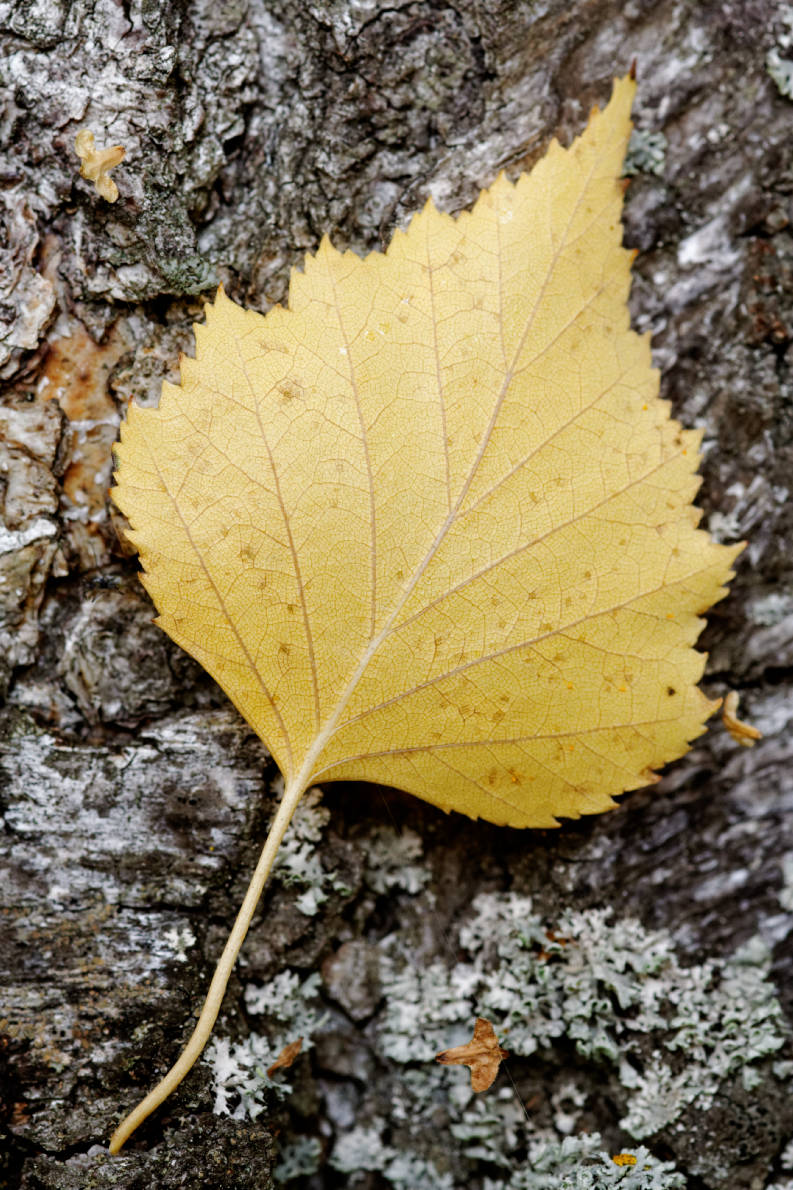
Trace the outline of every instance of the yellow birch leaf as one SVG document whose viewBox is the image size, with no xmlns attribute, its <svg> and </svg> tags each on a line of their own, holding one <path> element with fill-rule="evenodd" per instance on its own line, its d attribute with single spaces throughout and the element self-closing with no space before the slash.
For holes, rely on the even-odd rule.
<svg viewBox="0 0 793 1190">
<path fill-rule="evenodd" d="M 381 254 L 337 253 L 327 238 L 291 281 L 288 307 L 261 314 L 238 307 L 221 292 L 196 331 L 196 359 L 183 359 L 181 386 L 165 385 L 158 410 L 131 406 L 118 448 L 116 502 L 129 519 L 161 627 L 212 674 L 271 751 L 285 777 L 285 796 L 243 911 L 249 915 L 300 793 L 316 782 L 359 778 L 400 787 L 441 807 L 517 827 L 547 827 L 613 806 L 613 796 L 654 780 L 654 769 L 683 754 L 715 706 L 697 689 L 705 657 L 694 648 L 705 610 L 722 595 L 737 549 L 715 544 L 696 524 L 700 433 L 683 430 L 660 398 L 648 340 L 629 329 L 630 253 L 622 245 L 620 178 L 635 82 L 626 76 L 569 150 L 553 141 L 542 161 L 514 184 L 501 175 L 468 212 L 452 218 L 428 204 Z M 238 923 L 235 956 L 247 925 Z"/>
</svg>

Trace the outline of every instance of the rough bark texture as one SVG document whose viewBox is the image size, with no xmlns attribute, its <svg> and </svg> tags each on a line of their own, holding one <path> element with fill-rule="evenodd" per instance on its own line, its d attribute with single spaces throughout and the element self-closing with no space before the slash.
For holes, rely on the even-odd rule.
<svg viewBox="0 0 793 1190">
<path fill-rule="evenodd" d="M 0 4 L 2 159 L 0 491 L 0 677 L 7 700 L 2 716 L 3 909 L 0 918 L 0 1185 L 34 1187 L 267 1187 L 277 1129 L 320 1138 L 319 1170 L 293 1186 L 401 1186 L 374 1157 L 356 1171 L 325 1159 L 343 1134 L 379 1119 L 394 1150 L 402 1143 L 392 1110 L 398 1079 L 377 1047 L 377 953 L 383 938 L 396 933 L 418 966 L 455 962 L 458 930 L 479 890 L 528 892 L 549 924 L 569 905 L 638 919 L 647 930 L 668 930 L 682 966 L 729 958 L 748 939 L 764 938 L 781 1006 L 793 1022 L 793 807 L 791 506 L 788 499 L 793 419 L 793 176 L 790 154 L 793 9 L 773 0 L 454 0 L 179 0 L 16 0 Z M 210 1067 L 202 1063 L 120 1159 L 102 1150 L 115 1123 L 177 1056 L 252 867 L 274 802 L 266 753 L 211 682 L 158 631 L 107 498 L 112 444 L 127 399 L 156 402 L 162 378 L 174 379 L 204 295 L 221 279 L 232 297 L 262 309 L 285 295 L 289 268 L 328 231 L 338 246 L 376 248 L 431 193 L 443 209 L 460 209 L 500 170 L 530 165 L 553 133 L 568 139 L 635 56 L 640 81 L 626 239 L 640 250 L 632 301 L 637 329 L 651 328 L 665 391 L 683 422 L 706 427 L 701 504 L 714 534 L 747 542 L 729 598 L 715 609 L 701 644 L 710 651 L 707 691 L 741 690 L 743 712 L 766 736 L 749 752 L 714 727 L 656 788 L 627 797 L 615 813 L 536 836 L 446 817 L 397 793 L 329 787 L 330 826 L 316 843 L 321 871 L 342 873 L 315 914 L 301 913 L 285 880 L 268 890 L 219 1023 L 222 1036 L 242 1040 L 252 1027 L 241 991 L 290 966 L 305 975 L 321 969 L 331 1016 L 294 1068 L 292 1100 L 270 1100 L 255 1121 L 211 1115 Z M 699 1188 L 791 1186 L 782 1153 L 793 1129 L 782 1048 L 747 1092 L 737 1072 L 645 1142 Z M 516 1089 L 539 1124 L 548 1124 L 564 1072 L 581 1087 L 576 1129 L 598 1130 L 613 1154 L 632 1141 L 619 1127 L 624 1083 L 562 1047 L 512 1064 Z M 425 867 L 416 887 L 366 874 L 373 839 L 396 823 L 422 838 Z M 81 127 L 127 149 L 112 207 L 79 174 L 73 138 Z M 491 1160 L 463 1181 L 439 1119 L 434 1168 L 462 1187 L 499 1173 Z M 441 1183 L 414 1172 L 416 1190 Z"/>
</svg>

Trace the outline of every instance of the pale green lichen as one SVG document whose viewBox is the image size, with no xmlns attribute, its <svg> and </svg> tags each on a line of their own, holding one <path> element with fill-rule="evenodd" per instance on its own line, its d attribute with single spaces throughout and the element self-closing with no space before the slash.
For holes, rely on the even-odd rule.
<svg viewBox="0 0 793 1190">
<path fill-rule="evenodd" d="M 401 831 L 385 826 L 374 827 L 369 835 L 361 839 L 366 859 L 365 878 L 371 890 L 383 894 L 400 888 L 412 895 L 418 894 L 430 879 L 430 872 L 418 863 L 423 853 L 423 845 L 420 836 L 409 828 Z"/>
<path fill-rule="evenodd" d="M 793 852 L 788 852 L 782 856 L 781 861 L 783 884 L 779 894 L 779 902 L 783 909 L 789 912 L 793 912 Z"/>
<path fill-rule="evenodd" d="M 286 886 L 299 886 L 304 890 L 295 897 L 295 905 L 305 916 L 314 916 L 327 901 L 332 890 L 346 895 L 350 890 L 340 872 L 324 867 L 319 850 L 330 819 L 330 812 L 322 803 L 322 790 L 316 787 L 307 791 L 301 800 L 283 840 L 273 870 L 274 877 Z M 379 826 L 357 840 L 364 857 L 366 883 L 377 894 L 387 894 L 400 889 L 414 896 L 423 889 L 430 878 L 428 870 L 417 862 L 422 858 L 423 846 L 419 835 L 409 829 L 400 830 L 387 826 Z M 273 783 L 273 791 L 279 799 L 283 791 L 283 778 L 277 777 Z"/>
<path fill-rule="evenodd" d="M 766 66 L 768 73 L 776 85 L 780 93 L 789 98 L 793 98 L 793 60 L 782 56 L 778 48 L 774 47 L 768 53 L 766 59 Z"/>
<path fill-rule="evenodd" d="M 513 1154 L 526 1121 L 519 1101 L 511 1087 L 499 1089 L 494 1095 L 473 1098 L 463 1111 L 460 1121 L 450 1125 L 451 1134 L 461 1142 L 464 1155 L 472 1160 L 482 1160 L 510 1170 L 513 1166 Z"/>
<path fill-rule="evenodd" d="M 358 1126 L 338 1138 L 330 1159 L 331 1166 L 341 1172 L 351 1173 L 363 1170 L 374 1171 L 382 1170 L 391 1156 L 391 1151 L 381 1138 L 385 1127 L 385 1120 L 376 1120 L 367 1126 Z"/>
<path fill-rule="evenodd" d="M 749 613 L 753 622 L 762 627 L 771 627 L 780 623 L 789 616 L 793 614 L 793 594 L 774 591 L 756 597 L 749 603 Z"/>
<path fill-rule="evenodd" d="M 404 961 L 404 956 L 384 954 L 381 970 L 382 987 L 386 998 L 385 1012 L 379 1023 L 379 1045 L 384 1055 L 397 1062 L 431 1061 L 439 1050 L 465 1042 L 472 1020 L 472 995 L 480 980 L 479 973 L 473 968 L 458 963 L 451 973 L 445 964 L 436 962 L 419 969 Z"/>
<path fill-rule="evenodd" d="M 766 68 L 770 76 L 783 96 L 793 99 L 793 58 L 787 56 L 787 52 L 793 49 L 793 6 L 784 6 L 777 15 L 782 28 L 776 38 L 776 43 L 766 55 Z"/>
<path fill-rule="evenodd" d="M 634 128 L 630 138 L 623 171 L 627 177 L 641 173 L 663 176 L 667 146 L 667 139 L 661 131 L 656 132 Z"/>
<path fill-rule="evenodd" d="M 787 1144 L 779 1159 L 779 1165 L 783 1175 L 789 1175 L 776 1179 L 767 1185 L 765 1190 L 793 1190 L 793 1138 L 791 1138 Z"/>
<path fill-rule="evenodd" d="M 367 1027 L 366 1041 L 380 1067 L 377 1095 L 365 1092 L 357 1124 L 336 1116 L 328 1099 L 329 1166 L 339 1172 L 376 1171 L 393 1190 L 452 1190 L 463 1185 L 469 1190 L 666 1190 L 685 1185 L 680 1173 L 639 1146 L 627 1149 L 637 1164 L 616 1165 L 597 1134 L 581 1135 L 589 1094 L 568 1077 L 549 1090 L 549 1112 L 542 1127 L 528 1117 L 512 1085 L 497 1085 L 484 1096 L 475 1096 L 461 1071 L 436 1066 L 435 1053 L 467 1040 L 477 1014 L 489 1018 L 512 1055 L 555 1061 L 553 1048 L 563 1039 L 574 1042 L 581 1060 L 608 1076 L 622 1110 L 621 1129 L 638 1143 L 671 1126 L 685 1111 L 706 1112 L 717 1091 L 738 1081 L 751 1090 L 762 1077 L 789 1078 L 789 1062 L 773 1058 L 788 1034 L 768 973 L 769 951 L 755 938 L 734 955 L 685 966 L 669 934 L 601 910 L 565 911 L 551 927 L 534 909 L 530 898 L 514 893 L 488 893 L 476 897 L 455 940 L 458 962 L 415 963 L 403 929 L 379 942 L 382 1005 Z M 323 1026 L 319 976 L 305 979 L 287 970 L 261 988 L 247 988 L 246 1007 L 263 1015 L 263 1031 L 234 1046 L 220 1040 L 208 1053 L 215 1075 L 216 1109 L 239 1117 L 260 1113 L 269 1092 L 284 1094 L 284 1072 L 268 1081 L 263 1073 L 285 1043 L 302 1034 L 307 1049 Z M 381 828 L 356 839 L 368 887 L 379 895 L 412 896 L 411 914 L 420 916 L 432 906 L 418 835 Z M 301 872 L 309 871 L 328 819 L 316 796 L 306 804 L 307 819 L 296 834 L 284 868 L 298 884 Z M 307 1177 L 320 1159 L 319 1141 L 286 1133 L 278 1178 L 284 1182 Z"/>
<path fill-rule="evenodd" d="M 440 1171 L 432 1162 L 414 1153 L 402 1151 L 394 1153 L 382 1171 L 395 1190 L 418 1190 L 422 1187 L 432 1188 L 432 1190 L 458 1190 L 451 1175 Z"/>
<path fill-rule="evenodd" d="M 635 1159 L 635 1164 L 616 1164 L 613 1157 L 603 1151 L 599 1133 L 565 1138 L 561 1143 L 541 1141 L 531 1144 L 526 1164 L 505 1182 L 485 1179 L 483 1190 L 610 1190 L 613 1186 L 625 1190 L 683 1190 L 686 1180 L 670 1162 L 662 1162 L 653 1157 L 644 1146 L 624 1151 L 623 1156 Z"/>
<path fill-rule="evenodd" d="M 203 1060 L 213 1069 L 214 1113 L 229 1115 L 237 1119 L 256 1119 L 266 1104 L 268 1091 L 280 1098 L 291 1092 L 291 1086 L 280 1072 L 272 1079 L 266 1073 L 286 1045 L 302 1037 L 304 1051 L 312 1047 L 312 1035 L 317 1033 L 326 1019 L 318 998 L 320 977 L 316 973 L 303 980 L 294 972 L 285 970 L 261 987 L 248 986 L 245 995 L 248 1012 L 266 1014 L 263 1033 L 252 1033 L 240 1042 L 232 1043 L 226 1038 L 214 1038 L 207 1047 Z"/>
<path fill-rule="evenodd" d="M 331 891 L 346 893 L 350 891 L 338 872 L 325 870 L 318 849 L 330 819 L 330 812 L 322 804 L 322 791 L 316 787 L 308 790 L 299 803 L 279 850 L 273 869 L 273 875 L 286 886 L 302 886 L 304 891 L 296 896 L 295 905 L 305 916 L 314 916 L 327 900 Z M 283 792 L 283 779 L 279 776 L 273 783 L 273 790 L 279 799 Z"/>
<path fill-rule="evenodd" d="M 527 1159 L 512 1164 L 489 1140 L 486 1160 L 493 1161 L 495 1153 L 500 1165 L 513 1166 L 505 1179 L 484 1177 L 483 1190 L 611 1190 L 614 1186 L 624 1190 L 682 1190 L 686 1181 L 670 1162 L 658 1161 L 644 1146 L 624 1151 L 622 1156 L 636 1161 L 632 1164 L 618 1164 L 604 1149 L 600 1135 L 595 1133 L 563 1138 L 562 1142 L 542 1136 L 529 1143 Z M 442 1171 L 431 1161 L 414 1153 L 396 1150 L 381 1139 L 387 1122 L 376 1118 L 367 1126 L 356 1127 L 339 1139 L 330 1160 L 331 1166 L 342 1173 L 377 1172 L 396 1190 L 458 1190 L 459 1184 L 450 1173 Z M 498 1113 L 493 1113 L 493 1124 L 499 1125 Z"/>
<path fill-rule="evenodd" d="M 311 1176 L 319 1170 L 322 1147 L 320 1140 L 315 1137 L 298 1136 L 280 1147 L 278 1161 L 274 1171 L 274 1177 L 277 1183 L 284 1184 L 299 1177 Z"/>
<path fill-rule="evenodd" d="M 647 930 L 631 919 L 612 922 L 609 911 L 565 912 L 551 931 L 533 911 L 530 899 L 513 894 L 483 894 L 474 901 L 472 919 L 460 930 L 460 942 L 472 958 L 449 968 L 438 962 L 420 970 L 411 966 L 393 943 L 385 957 L 382 979 L 386 1002 L 381 1032 L 382 1051 L 397 1061 L 422 1058 L 463 1040 L 473 1018 L 482 1015 L 508 1034 L 510 1051 L 527 1057 L 563 1036 L 574 1040 L 581 1057 L 615 1066 L 627 1091 L 627 1111 L 620 1124 L 635 1138 L 648 1137 L 676 1119 L 690 1103 L 705 1111 L 723 1080 L 738 1073 L 748 1090 L 757 1084 L 759 1062 L 782 1047 L 786 1034 L 783 1014 L 767 974 L 770 955 L 762 940 L 756 939 L 727 960 L 713 960 L 686 967 L 679 963 L 667 932 Z M 679 1070 L 673 1054 L 684 1053 L 687 1061 Z"/>
<path fill-rule="evenodd" d="M 387 1123 L 381 1119 L 374 1119 L 368 1126 L 357 1127 L 339 1138 L 330 1159 L 331 1166 L 342 1173 L 355 1173 L 362 1170 L 381 1173 L 395 1190 L 418 1190 L 422 1187 L 431 1187 L 435 1190 L 456 1190 L 454 1182 L 450 1175 L 441 1171 L 431 1162 L 415 1153 L 397 1149 L 384 1143 L 381 1137 Z"/>
</svg>

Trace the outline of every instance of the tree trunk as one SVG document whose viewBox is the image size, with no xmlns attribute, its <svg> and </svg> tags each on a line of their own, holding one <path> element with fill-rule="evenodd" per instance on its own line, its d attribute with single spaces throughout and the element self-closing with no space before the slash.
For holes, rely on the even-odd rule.
<svg viewBox="0 0 793 1190">
<path fill-rule="evenodd" d="M 277 1135 L 292 1187 L 541 1187 L 538 1148 L 586 1132 L 608 1156 L 645 1147 L 670 1168 L 645 1183 L 640 1156 L 630 1186 L 793 1187 L 790 1022 L 793 1011 L 793 808 L 791 508 L 793 221 L 793 9 L 775 0 L 456 0 L 199 0 L 160 5 L 134 0 L 0 2 L 3 143 L 2 208 L 0 632 L 4 850 L 0 927 L 0 1185 L 11 1187 L 268 1187 Z M 234 299 L 263 311 L 286 296 L 289 272 L 327 231 L 338 248 L 380 249 L 430 194 L 444 211 L 464 208 L 503 168 L 512 177 L 538 157 L 553 134 L 568 142 L 635 57 L 639 78 L 625 242 L 639 249 L 631 304 L 636 329 L 651 330 L 664 393 L 683 424 L 704 428 L 703 522 L 721 541 L 747 541 L 729 596 L 712 612 L 700 643 L 709 653 L 705 692 L 741 691 L 743 715 L 765 734 L 754 749 L 742 749 L 716 723 L 654 788 L 626 796 L 615 812 L 533 835 L 446 815 L 393 790 L 329 785 L 322 804 L 311 804 L 257 915 L 217 1028 L 238 1063 L 202 1063 L 116 1159 L 105 1152 L 109 1132 L 179 1054 L 253 866 L 276 799 L 267 752 L 208 677 L 158 630 L 109 497 L 112 446 L 128 399 L 155 404 L 218 281 Z M 460 1096 L 468 1075 L 427 1061 L 433 1036 L 396 1035 L 394 1021 L 433 1010 L 458 1045 L 456 1015 L 421 976 L 434 967 L 468 1006 L 455 964 L 470 953 L 458 931 L 484 913 L 483 892 L 542 921 L 561 1020 L 582 990 L 571 954 L 616 956 L 614 979 L 602 978 L 586 1029 L 608 1033 L 613 1054 L 567 1027 L 529 1056 L 502 1033 L 510 1073 L 479 1101 L 496 1114 L 488 1126 Z M 307 1019 L 314 1029 L 294 1067 L 273 1077 L 292 1084 L 292 1096 L 240 1091 L 239 1064 L 263 1024 L 255 990 L 288 969 L 299 974 L 285 1029 Z M 125 149 L 112 205 L 80 173 L 74 138 L 81 128 Z M 581 1185 L 610 1186 L 622 1166 L 597 1168 L 581 1151 Z M 641 1026 L 656 978 L 666 1022 Z M 510 964 L 492 951 L 492 971 L 506 990 Z M 659 955 L 656 975 L 640 966 L 650 950 Z M 533 950 L 539 988 L 544 949 Z"/>
</svg>

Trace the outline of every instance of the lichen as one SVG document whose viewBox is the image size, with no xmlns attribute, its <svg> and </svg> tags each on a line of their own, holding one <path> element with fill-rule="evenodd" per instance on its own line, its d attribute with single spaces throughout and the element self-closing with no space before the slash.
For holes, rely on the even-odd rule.
<svg viewBox="0 0 793 1190">
<path fill-rule="evenodd" d="M 430 879 L 430 872 L 418 863 L 423 853 L 422 840 L 416 832 L 406 828 L 400 832 L 389 826 L 377 826 L 362 841 L 366 857 L 365 879 L 372 891 L 383 894 L 399 888 L 415 896 Z"/>
<path fill-rule="evenodd" d="M 214 1038 L 205 1051 L 204 1060 L 212 1069 L 215 1113 L 229 1115 L 236 1119 L 254 1119 L 264 1110 L 268 1091 L 278 1098 L 285 1097 L 292 1089 L 280 1073 L 275 1077 L 268 1076 L 267 1071 L 286 1045 L 302 1036 L 304 1051 L 312 1048 L 312 1039 L 326 1019 L 318 1000 L 319 976 L 316 972 L 303 981 L 295 972 L 284 970 L 263 986 L 249 986 L 244 994 L 249 1014 L 266 1014 L 263 1033 L 253 1032 L 239 1042 L 232 1042 L 227 1038 Z"/>
<path fill-rule="evenodd" d="M 279 1184 L 284 1184 L 297 1178 L 314 1174 L 319 1170 L 322 1147 L 317 1137 L 297 1136 L 281 1147 L 279 1154 L 279 1159 L 274 1171 L 274 1177 Z"/>
<path fill-rule="evenodd" d="M 485 1179 L 484 1190 L 610 1190 L 611 1186 L 624 1190 L 674 1190 L 685 1187 L 685 1180 L 670 1162 L 659 1161 L 643 1146 L 620 1155 L 629 1161 L 619 1165 L 612 1156 L 603 1151 L 599 1133 L 564 1138 L 561 1143 L 538 1141 L 530 1147 L 528 1161 L 507 1182 Z"/>
<path fill-rule="evenodd" d="M 781 857 L 781 861 L 783 884 L 778 895 L 779 897 L 779 902 L 783 909 L 789 912 L 793 912 L 793 852 L 787 852 Z"/>
<path fill-rule="evenodd" d="M 783 28 L 777 35 L 775 44 L 766 55 L 766 68 L 770 76 L 783 96 L 793 99 L 793 58 L 786 56 L 786 52 L 793 48 L 793 6 L 784 6 L 778 14 L 778 18 Z"/>
<path fill-rule="evenodd" d="M 353 1173 L 363 1170 L 376 1171 L 384 1168 L 391 1155 L 391 1151 L 381 1138 L 386 1121 L 376 1120 L 367 1126 L 357 1126 L 344 1135 L 339 1137 L 330 1158 L 330 1165 L 341 1172 Z"/>
<path fill-rule="evenodd" d="M 481 1015 L 508 1032 L 510 1051 L 527 1057 L 563 1036 L 573 1040 L 581 1057 L 617 1068 L 626 1091 L 627 1111 L 620 1124 L 635 1138 L 648 1137 L 676 1119 L 690 1103 L 705 1111 L 724 1078 L 739 1075 L 749 1090 L 758 1082 L 758 1063 L 783 1045 L 786 1034 L 783 1014 L 767 975 L 770 955 L 761 939 L 755 939 L 729 959 L 684 967 L 678 960 L 666 931 L 648 931 L 631 918 L 613 922 L 609 910 L 566 911 L 551 931 L 533 911 L 530 899 L 516 894 L 482 894 L 474 901 L 472 919 L 460 930 L 460 942 L 472 958 L 449 968 L 437 963 L 416 971 L 392 943 L 385 956 L 383 979 L 386 1002 L 381 1037 L 384 1053 L 398 1061 L 428 1057 L 444 1044 L 456 1043 L 473 1018 Z M 685 1054 L 686 1063 L 679 1069 L 677 1054 Z"/>
<path fill-rule="evenodd" d="M 609 1190 L 613 1186 L 625 1190 L 676 1190 L 685 1186 L 684 1178 L 670 1162 L 659 1161 L 643 1146 L 620 1155 L 620 1164 L 605 1151 L 600 1134 L 592 1133 L 557 1140 L 546 1137 L 537 1138 L 529 1145 L 527 1157 L 514 1165 L 505 1179 L 485 1177 L 482 1190 Z M 432 1162 L 413 1152 L 396 1150 L 382 1140 L 385 1120 L 375 1119 L 368 1126 L 355 1128 L 339 1139 L 329 1162 L 339 1172 L 354 1173 L 363 1170 L 380 1173 L 395 1190 L 415 1190 L 426 1187 L 435 1190 L 455 1190 L 459 1184 L 450 1173 L 442 1171 Z M 510 1165 L 494 1141 L 488 1144 L 486 1160 L 506 1166 Z M 500 1123 L 498 1113 L 491 1110 L 494 1125 Z"/>
<path fill-rule="evenodd" d="M 178 928 L 175 926 L 164 932 L 163 936 L 163 940 L 173 949 L 176 960 L 180 962 L 187 962 L 187 951 L 195 944 L 196 940 L 195 936 L 189 927 Z"/>
<path fill-rule="evenodd" d="M 780 93 L 789 98 L 793 98 L 793 60 L 782 57 L 777 47 L 773 47 L 769 52 L 766 59 L 766 66 L 769 74 L 775 83 Z"/>
<path fill-rule="evenodd" d="M 775 1180 L 767 1185 L 766 1190 L 793 1190 L 793 1136 L 787 1144 L 779 1159 L 779 1165 L 782 1172 L 787 1175 Z"/>
<path fill-rule="evenodd" d="M 750 1090 L 757 1084 L 764 1060 L 778 1052 L 788 1033 L 768 972 L 769 953 L 758 937 L 730 956 L 684 966 L 667 931 L 647 929 L 634 919 L 614 919 L 609 910 L 565 911 L 551 927 L 534 909 L 530 898 L 516 893 L 479 894 L 458 934 L 458 962 L 416 965 L 401 934 L 388 935 L 379 945 L 383 1002 L 366 1033 L 382 1066 L 394 1065 L 379 1103 L 388 1102 L 388 1116 L 364 1116 L 352 1128 L 338 1128 L 328 1162 L 338 1172 L 377 1171 L 394 1190 L 463 1185 L 489 1190 L 599 1190 L 614 1186 L 644 1190 L 668 1190 L 685 1184 L 672 1165 L 657 1161 L 640 1145 L 625 1149 L 623 1164 L 615 1164 L 598 1134 L 581 1133 L 587 1094 L 568 1078 L 552 1093 L 550 1121 L 532 1122 L 512 1085 L 496 1086 L 484 1096 L 473 1095 L 468 1080 L 433 1063 L 437 1051 L 469 1039 L 472 1021 L 480 1014 L 490 1020 L 512 1055 L 554 1060 L 553 1049 L 563 1038 L 574 1043 L 581 1060 L 606 1072 L 621 1091 L 621 1130 L 636 1143 L 652 1137 L 677 1121 L 684 1111 L 706 1112 L 723 1084 L 737 1081 Z M 295 972 L 284 972 L 262 989 L 248 988 L 245 1002 L 280 1030 L 265 1053 L 260 1038 L 213 1052 L 222 1109 L 244 1115 L 251 1103 L 260 1112 L 269 1085 L 261 1071 L 284 1040 L 321 1031 L 318 978 L 302 981 Z M 787 1078 L 786 1064 L 779 1060 L 771 1077 Z M 314 801 L 315 829 L 322 828 Z"/>
<path fill-rule="evenodd" d="M 375 1119 L 367 1126 L 357 1127 L 338 1139 L 330 1159 L 331 1166 L 343 1173 L 353 1173 L 363 1170 L 381 1173 L 395 1190 L 415 1190 L 419 1187 L 431 1187 L 435 1190 L 455 1190 L 454 1182 L 449 1174 L 442 1172 L 430 1161 L 410 1151 L 400 1150 L 384 1143 L 382 1136 L 386 1123 L 383 1119 Z"/>
<path fill-rule="evenodd" d="M 667 143 L 665 135 L 661 131 L 656 132 L 635 128 L 632 133 L 630 139 L 623 171 L 626 177 L 643 173 L 662 176 L 664 172 Z"/>
<path fill-rule="evenodd" d="M 312 787 L 302 798 L 282 842 L 273 870 L 273 875 L 285 886 L 299 885 L 305 890 L 295 897 L 295 905 L 305 916 L 314 916 L 328 899 L 331 891 L 347 892 L 347 887 L 339 873 L 324 868 L 318 848 L 330 819 L 330 812 L 322 804 L 322 790 Z M 274 792 L 280 797 L 283 792 L 283 780 L 279 775 L 273 783 Z"/>
<path fill-rule="evenodd" d="M 302 890 L 295 898 L 295 905 L 305 916 L 315 916 L 334 891 L 346 895 L 350 890 L 341 872 L 324 864 L 320 856 L 320 847 L 330 820 L 330 812 L 322 803 L 322 789 L 314 787 L 303 796 L 282 843 L 272 874 L 286 886 L 299 886 Z M 430 879 L 430 872 L 418 863 L 424 847 L 417 833 L 408 829 L 400 831 L 388 826 L 377 826 L 358 840 L 364 859 L 365 880 L 371 890 L 379 894 L 402 890 L 412 895 L 417 894 Z M 283 779 L 279 776 L 273 781 L 273 791 L 279 799 L 283 791 Z"/>
</svg>

